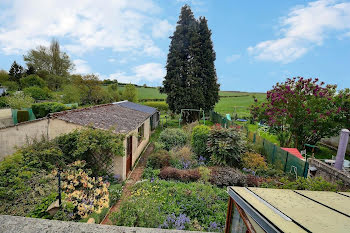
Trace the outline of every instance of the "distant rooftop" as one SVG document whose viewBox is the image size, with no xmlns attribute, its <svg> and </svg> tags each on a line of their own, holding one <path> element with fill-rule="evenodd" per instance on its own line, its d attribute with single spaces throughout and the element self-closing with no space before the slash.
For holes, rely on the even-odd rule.
<svg viewBox="0 0 350 233">
<path fill-rule="evenodd" d="M 127 133 L 135 129 L 141 125 L 146 119 L 153 114 L 120 105 L 118 104 L 105 104 L 86 108 L 73 110 L 54 113 L 50 114 L 51 118 L 56 118 L 68 122 L 84 126 L 88 126 L 90 125 L 96 128 L 105 129 L 113 129 L 117 133 Z M 131 104 L 138 105 L 133 103 Z"/>
</svg>

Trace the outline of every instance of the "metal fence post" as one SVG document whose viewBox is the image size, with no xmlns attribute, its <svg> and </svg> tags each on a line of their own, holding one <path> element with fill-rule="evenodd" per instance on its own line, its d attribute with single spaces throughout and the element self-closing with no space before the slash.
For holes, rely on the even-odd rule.
<svg viewBox="0 0 350 233">
<path fill-rule="evenodd" d="M 289 154 L 289 152 L 287 152 L 286 160 L 285 162 L 284 169 L 285 174 L 286 172 L 287 165 Z"/>
<path fill-rule="evenodd" d="M 309 163 L 307 162 L 305 162 L 304 166 L 303 177 L 306 178 L 307 178 L 308 173 Z"/>
<path fill-rule="evenodd" d="M 276 149 L 276 145 L 274 143 L 273 151 L 272 152 L 272 156 L 271 161 L 272 159 L 272 164 L 274 164 L 275 158 Z"/>
</svg>

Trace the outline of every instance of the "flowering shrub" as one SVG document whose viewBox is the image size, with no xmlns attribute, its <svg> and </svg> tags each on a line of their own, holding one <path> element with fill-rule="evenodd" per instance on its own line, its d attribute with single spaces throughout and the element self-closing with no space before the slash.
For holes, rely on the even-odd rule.
<svg viewBox="0 0 350 233">
<path fill-rule="evenodd" d="M 61 174 L 62 180 L 62 188 L 66 195 L 65 201 L 73 204 L 77 209 L 77 211 L 74 211 L 71 216 L 72 219 L 86 218 L 90 214 L 94 212 L 100 213 L 104 207 L 109 207 L 109 193 L 108 191 L 109 183 L 104 183 L 102 177 L 95 178 L 89 176 L 89 172 L 87 172 L 83 169 L 85 165 L 85 161 L 77 161 L 67 166 L 69 167 Z"/>
<path fill-rule="evenodd" d="M 293 141 L 294 147 L 302 148 L 305 143 L 316 144 L 322 138 L 329 137 L 338 133 L 346 116 L 345 112 L 350 111 L 343 109 L 345 106 L 343 100 L 350 98 L 349 93 L 343 95 L 336 92 L 336 85 L 326 85 L 317 79 L 305 79 L 299 76 L 298 78 L 288 79 L 283 83 L 277 83 L 272 90 L 267 92 L 267 102 L 261 104 L 257 103 L 251 107 L 251 115 L 257 119 L 265 119 L 270 126 L 277 132 L 282 146 L 291 146 Z M 345 91 L 339 93 L 347 93 Z"/>
<path fill-rule="evenodd" d="M 253 169 L 253 170 L 260 169 L 267 169 L 267 165 L 264 159 L 264 157 L 259 154 L 251 152 L 246 152 L 242 157 L 242 164 L 244 168 Z"/>
<path fill-rule="evenodd" d="M 122 194 L 123 190 L 123 185 L 121 184 L 112 184 L 111 186 L 110 184 L 109 191 L 109 197 L 111 205 L 115 204 L 120 198 Z"/>
<path fill-rule="evenodd" d="M 159 228 L 168 229 L 172 229 L 183 230 L 188 226 L 190 222 L 190 218 L 185 215 L 187 214 L 180 214 L 177 218 L 173 212 L 172 214 L 168 215 L 163 223 L 163 224 L 160 225 Z"/>
</svg>

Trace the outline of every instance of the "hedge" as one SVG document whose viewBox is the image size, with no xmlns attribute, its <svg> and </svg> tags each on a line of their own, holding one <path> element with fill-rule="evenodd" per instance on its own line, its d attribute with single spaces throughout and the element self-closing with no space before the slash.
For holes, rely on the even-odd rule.
<svg viewBox="0 0 350 233">
<path fill-rule="evenodd" d="M 58 112 L 63 111 L 68 109 L 64 104 L 55 102 L 46 102 L 44 103 L 40 103 L 34 104 L 32 105 L 32 109 L 36 117 L 37 118 L 41 118 L 46 116 L 50 113 Z"/>
</svg>

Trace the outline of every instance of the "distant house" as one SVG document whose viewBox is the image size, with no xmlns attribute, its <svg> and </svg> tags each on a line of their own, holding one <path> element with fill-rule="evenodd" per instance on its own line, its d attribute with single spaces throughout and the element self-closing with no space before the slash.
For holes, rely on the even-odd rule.
<svg viewBox="0 0 350 233">
<path fill-rule="evenodd" d="M 95 106 L 81 109 L 59 112 L 51 114 L 47 117 L 5 128 L 0 129 L 0 159 L 12 153 L 15 151 L 14 146 L 20 146 L 25 144 L 28 138 L 37 138 L 42 135 L 52 139 L 58 136 L 86 126 L 91 126 L 98 129 L 108 130 L 112 129 L 116 133 L 122 133 L 126 135 L 124 142 L 125 153 L 125 157 L 117 157 L 114 162 L 113 171 L 124 179 L 132 169 L 136 161 L 148 143 L 152 129 L 158 125 L 159 117 L 159 112 L 154 108 L 126 101 Z"/>
</svg>

